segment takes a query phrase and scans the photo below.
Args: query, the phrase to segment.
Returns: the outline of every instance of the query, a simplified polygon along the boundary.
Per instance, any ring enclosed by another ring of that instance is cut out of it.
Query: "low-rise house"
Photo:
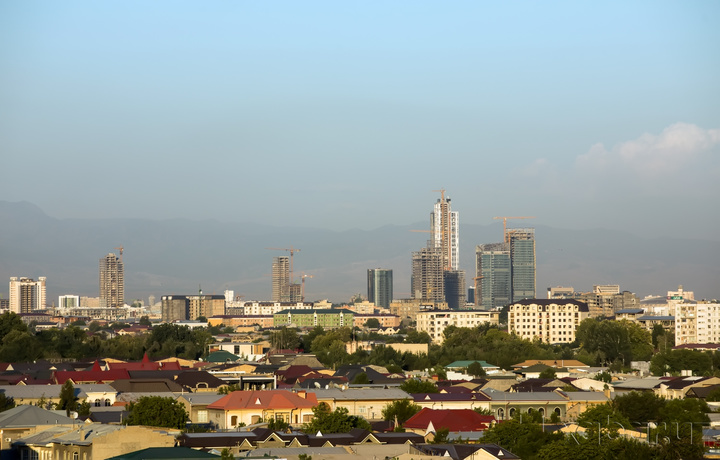
[[[195,393],[183,394],[177,397],[177,400],[185,406],[185,410],[189,415],[190,422],[196,424],[201,424],[210,423],[207,406],[218,401],[226,395],[214,394],[207,392],[202,393]]]
[[[361,388],[363,389],[349,388],[345,389],[339,388],[319,389],[307,389],[308,394],[313,394],[319,403],[326,403],[332,411],[342,406],[348,410],[349,415],[362,417],[368,420],[377,420],[382,418],[382,411],[384,407],[397,400],[408,399],[413,399],[409,394],[399,389],[385,388]]]
[[[417,452],[400,455],[396,457],[399,460],[409,460],[413,459],[420,460],[425,458],[432,459],[440,457],[455,460],[520,460],[520,458],[509,451],[495,444],[427,444],[414,447]],[[427,455],[429,457],[422,457],[417,454]]]
[[[235,391],[212,403],[207,406],[209,422],[214,424],[220,429],[228,429],[235,428],[242,423],[248,425],[272,418],[294,424],[306,423],[311,420],[313,415],[312,409],[319,403],[314,393],[301,391],[297,393],[284,390],[267,390],[263,391]]]
[[[195,392],[210,392],[217,393],[219,389],[227,386],[227,383],[221,379],[205,371],[192,370],[190,371],[184,371],[177,375],[174,382],[182,386],[186,391]]]
[[[612,385],[614,392],[619,396],[633,391],[637,391],[641,392],[646,391],[654,392],[663,381],[667,380],[666,378],[656,377],[644,377],[613,382]]]
[[[607,395],[602,392],[590,391],[580,391],[574,392],[558,391],[556,392],[566,399],[566,419],[571,420],[576,420],[580,414],[589,409],[596,406],[608,403],[610,399]]]
[[[490,398],[489,406],[497,420],[507,420],[512,418],[517,414],[527,413],[531,409],[538,412],[546,418],[550,418],[553,413],[557,414],[560,420],[565,420],[567,411],[567,399],[557,392],[541,393],[515,393],[499,392],[490,390],[486,390],[482,392]]]
[[[679,377],[661,381],[657,387],[654,387],[654,391],[657,396],[667,399],[681,399],[685,398],[687,392],[692,388],[713,386],[719,384],[720,384],[720,378],[714,377],[688,376],[686,377]]]
[[[435,433],[441,429],[447,429],[451,432],[471,432],[484,431],[494,424],[496,420],[493,415],[482,415],[473,410],[465,409],[436,410],[424,408],[409,419],[402,425],[405,430],[422,435],[427,435],[431,433]]]
[[[175,436],[179,433],[166,430],[137,426],[93,424],[80,424],[74,429],[58,432],[54,429],[45,435],[41,432],[19,439],[13,443],[13,449],[17,449],[20,458],[65,459],[104,459],[150,447],[172,447],[175,443]]]
[[[62,385],[18,385],[0,386],[0,392],[4,393],[6,397],[12,397],[17,405],[28,404],[46,406],[59,403]],[[115,403],[117,391],[107,384],[83,384],[74,386],[75,395],[81,402],[86,401],[93,406],[110,406]]]
[[[18,439],[23,437],[48,428],[57,426],[72,427],[76,424],[75,420],[65,415],[65,411],[51,411],[32,405],[20,405],[6,411],[0,412],[0,435],[0,458],[6,458],[5,452],[10,449],[13,442]]]

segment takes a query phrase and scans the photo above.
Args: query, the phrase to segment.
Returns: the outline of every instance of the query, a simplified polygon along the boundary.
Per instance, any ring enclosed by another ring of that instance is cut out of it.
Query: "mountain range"
[[[410,254],[425,245],[429,234],[410,231],[429,229],[429,221],[406,225],[385,225],[372,230],[333,231],[322,228],[322,221],[314,228],[274,227],[252,222],[226,222],[185,218],[168,220],[126,219],[60,219],[49,216],[32,203],[0,201],[0,279],[9,280],[10,276],[47,277],[48,303],[57,302],[57,295],[72,294],[96,297],[98,293],[98,260],[119,246],[124,247],[126,301],[170,294],[195,294],[200,287],[205,294],[222,294],[227,288],[249,300],[269,300],[271,296],[271,264],[274,256],[288,255],[286,251],[265,248],[299,248],[294,257],[295,281],[303,273],[314,276],[306,279],[306,299],[345,302],[357,293],[366,294],[366,269],[371,268],[393,268],[395,298],[410,297]],[[637,233],[602,229],[570,230],[536,225],[537,295],[544,298],[549,286],[571,286],[580,291],[588,291],[596,284],[615,284],[640,296],[664,294],[681,284],[699,298],[720,299],[720,241],[643,237],[641,229],[634,229]],[[469,285],[474,274],[474,251],[477,244],[502,241],[502,224],[496,222],[488,226],[463,224],[461,214],[460,241],[460,261]],[[6,297],[8,290],[0,289]]]

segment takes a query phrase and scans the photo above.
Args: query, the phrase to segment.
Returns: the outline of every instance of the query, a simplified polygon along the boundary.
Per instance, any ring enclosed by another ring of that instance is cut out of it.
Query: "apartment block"
[[[435,343],[439,344],[443,342],[445,329],[450,326],[473,328],[484,324],[497,325],[499,322],[499,312],[495,311],[477,310],[434,310],[432,311],[425,311],[417,313],[416,320],[416,329],[420,332],[427,332]]]
[[[700,301],[698,302],[683,302],[675,304],[675,345],[694,344],[720,343],[720,303]]]
[[[390,303],[390,313],[399,317],[401,321],[406,320],[415,321],[417,314],[423,311],[434,310],[447,310],[448,308],[447,302],[441,301],[435,301],[428,299],[397,299]]]
[[[323,309],[321,310],[284,310],[273,315],[274,319],[274,327],[305,327],[312,328],[320,326],[326,329],[333,329],[343,327],[354,327],[354,312],[344,309]]]
[[[46,277],[39,277],[37,281],[33,279],[24,277],[19,278],[11,276],[9,284],[9,310],[16,313],[29,313],[35,310],[46,308]]]
[[[569,343],[574,341],[576,331],[580,323],[589,316],[589,309],[586,303],[573,299],[526,299],[511,304],[508,311],[508,326],[509,332],[529,340],[533,340],[537,338],[546,343]]]

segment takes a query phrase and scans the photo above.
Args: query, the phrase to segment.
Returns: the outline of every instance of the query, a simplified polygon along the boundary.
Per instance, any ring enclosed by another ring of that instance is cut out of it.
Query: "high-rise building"
[[[272,302],[290,302],[290,262],[289,257],[285,256],[273,257],[272,272]]]
[[[461,270],[446,270],[444,273],[444,285],[445,299],[450,309],[455,310],[465,306],[466,300],[466,292],[465,271]]]
[[[368,269],[367,273],[368,293],[368,301],[374,303],[377,307],[389,308],[390,304],[393,299],[393,271],[390,269],[379,269]]]
[[[503,307],[511,303],[512,295],[512,280],[510,251],[506,243],[491,243],[476,246],[476,279],[475,304],[487,310]]]
[[[29,313],[35,310],[46,308],[46,277],[39,277],[37,282],[30,278],[23,277],[19,278],[11,276],[9,284],[9,310],[16,313]]]
[[[80,297],[77,295],[61,295],[58,299],[58,308],[63,309],[76,308],[80,308]]]
[[[430,215],[431,219],[431,236],[430,240],[433,247],[440,248],[442,254],[443,266],[445,270],[459,270],[459,212],[451,210],[451,201],[449,197],[445,197],[443,189],[441,197],[435,204],[433,211]]]
[[[509,245],[511,263],[512,265],[512,302],[517,302],[524,299],[534,299],[536,296],[536,264],[535,237],[533,228],[518,228],[514,229],[507,229],[506,240]]]
[[[124,307],[124,270],[122,258],[113,253],[110,253],[99,260],[99,288],[100,306],[110,308]]]
[[[445,301],[444,278],[443,259],[440,247],[426,247],[418,251],[412,253],[412,262],[411,291],[414,299],[426,299],[440,302]]]

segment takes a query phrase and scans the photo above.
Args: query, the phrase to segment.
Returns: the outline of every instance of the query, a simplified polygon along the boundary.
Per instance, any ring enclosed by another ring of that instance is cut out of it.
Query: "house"
[[[60,393],[63,385],[56,385],[18,385],[0,386],[0,392],[4,393],[6,397],[12,397],[17,405],[29,404],[38,405],[58,404],[60,400]],[[95,407],[104,406],[110,406],[115,403],[117,391],[109,385],[105,384],[81,384],[74,386],[75,395],[79,401],[86,401]]]
[[[347,409],[349,415],[362,417],[368,420],[373,420],[382,419],[382,411],[384,407],[397,400],[406,399],[412,399],[409,394],[399,389],[386,388],[348,388],[344,389],[340,388],[333,388],[307,389],[308,394],[313,394],[317,399],[318,403],[326,403],[333,410],[342,407]]]
[[[142,460],[163,459],[186,460],[219,458],[219,456],[210,453],[184,447],[151,447],[110,458],[109,460]]]
[[[499,460],[503,459],[510,460],[520,460],[520,458],[509,451],[495,444],[477,444],[473,445],[467,444],[424,444],[416,447],[418,453],[430,456],[430,458],[436,458],[440,457],[455,460]],[[396,457],[399,460],[421,459],[426,457],[420,457],[416,454],[406,454]]]
[[[190,370],[188,371],[183,371],[175,377],[175,383],[182,386],[186,391],[197,392],[210,392],[217,393],[220,388],[227,386],[227,382],[205,371]]]
[[[103,370],[98,361],[94,362],[92,369],[84,371],[56,371],[54,375],[54,383],[59,384],[64,384],[68,379],[74,384],[91,384],[108,383],[129,378],[129,372],[125,369]]]
[[[497,420],[505,420],[513,418],[517,414],[527,413],[531,409],[548,418],[554,413],[562,420],[565,420],[567,409],[567,399],[556,391],[544,393],[530,393],[526,392],[520,393],[499,392],[490,390],[485,390],[482,392],[490,398],[489,405]]]
[[[27,435],[52,427],[62,426],[67,427],[73,427],[76,423],[76,421],[65,415],[65,411],[52,411],[43,409],[33,405],[20,405],[6,411],[0,412],[0,445],[0,458],[5,459],[10,448],[14,441]]]
[[[403,424],[404,429],[411,432],[423,435],[436,432],[441,429],[447,429],[451,432],[458,432],[465,431],[469,432],[484,431],[496,422],[495,417],[491,415],[482,415],[470,409],[450,409],[448,410],[423,408],[422,410],[414,415]]]
[[[442,393],[412,394],[414,403],[423,408],[438,409],[469,409],[471,410],[479,408],[484,409],[490,409],[490,398],[483,392],[476,392],[474,393]]]
[[[305,423],[311,420],[313,415],[312,408],[318,405],[318,400],[313,393],[301,391],[297,393],[284,390],[266,390],[264,391],[235,391],[212,403],[207,406],[209,423],[213,423],[220,429],[229,429],[234,428],[241,424],[249,425],[273,418],[295,424]]]
[[[189,414],[189,419],[191,423],[200,424],[208,423],[209,421],[207,406],[215,402],[224,397],[224,395],[217,394],[213,394],[209,392],[203,392],[199,393],[193,393],[183,394],[177,397],[177,401],[183,404],[187,413]]]
[[[655,394],[666,399],[683,399],[691,388],[706,387],[720,384],[720,378],[714,377],[690,376],[685,376],[663,381],[655,388]]]
[[[166,429],[151,428],[136,426],[93,424],[79,424],[76,428],[60,432],[54,429],[49,433],[38,432],[31,436],[21,438],[13,443],[13,449],[17,451],[20,458],[89,459],[104,459],[131,452],[148,447],[170,447],[174,445],[177,432],[171,432]]]

